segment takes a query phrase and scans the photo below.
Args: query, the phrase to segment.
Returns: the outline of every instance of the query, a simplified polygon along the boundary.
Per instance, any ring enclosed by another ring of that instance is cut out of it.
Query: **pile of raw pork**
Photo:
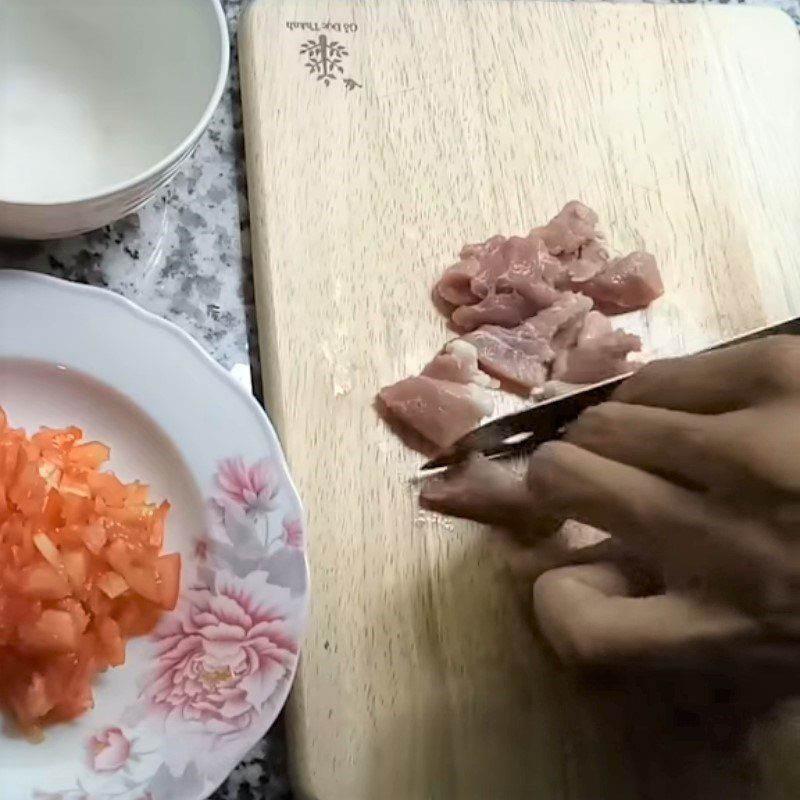
[[[414,435],[405,439],[426,452],[447,448],[493,412],[490,390],[499,388],[524,396],[539,396],[549,380],[577,384],[598,382],[630,370],[629,354],[641,348],[639,337],[613,328],[608,316],[644,308],[663,293],[663,284],[653,256],[642,251],[614,258],[597,228],[598,215],[580,202],[571,201],[547,225],[535,228],[525,237],[494,236],[484,243],[464,246],[459,261],[447,269],[434,288],[434,303],[448,315],[451,327],[461,335],[447,343],[442,351],[418,374],[381,389],[377,399],[378,410],[400,431]]]

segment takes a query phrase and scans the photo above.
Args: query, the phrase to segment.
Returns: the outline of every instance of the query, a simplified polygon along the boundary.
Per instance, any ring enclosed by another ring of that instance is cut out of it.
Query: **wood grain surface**
[[[521,233],[549,218],[565,201],[578,197],[598,210],[605,230],[620,249],[647,248],[658,255],[668,294],[646,313],[624,319],[654,353],[679,353],[800,310],[800,45],[788,18],[767,9],[636,5],[574,5],[444,0],[333,2],[264,0],[249,7],[241,29],[241,62],[254,261],[265,394],[308,511],[313,595],[312,619],[290,710],[291,753],[299,792],[320,800],[462,799],[609,800],[712,797],[799,797],[797,727],[765,727],[746,755],[716,749],[692,718],[669,716],[670,705],[648,684],[581,688],[555,666],[530,629],[527,596],[511,584],[474,527],[420,513],[411,480],[419,461],[381,425],[370,404],[377,388],[419,370],[448,336],[429,299],[431,284],[464,244],[497,233]],[[326,83],[317,48],[321,38],[335,76]]]

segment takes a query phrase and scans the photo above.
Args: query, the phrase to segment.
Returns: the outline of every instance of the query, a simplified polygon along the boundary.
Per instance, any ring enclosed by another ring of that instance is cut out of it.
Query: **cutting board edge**
[[[257,335],[261,364],[261,380],[265,407],[280,439],[283,435],[282,378],[278,359],[265,357],[275,331],[268,244],[265,237],[251,237],[255,310],[257,322]],[[294,689],[301,687],[304,679],[303,661],[301,655],[292,691],[287,702],[287,718],[286,733],[292,755],[288,761],[293,790],[300,800],[322,800],[321,787],[316,787],[306,744],[306,726],[292,723],[303,716],[301,708],[303,693]],[[240,69],[240,76],[245,144],[246,169],[248,178],[248,201],[252,227],[253,219],[266,221],[266,201],[264,193],[255,191],[256,182],[249,179],[252,174],[263,175],[263,152],[256,144],[264,119],[260,104],[251,100],[257,89],[250,83],[253,76],[249,69]],[[252,18],[261,7],[266,6],[265,0],[250,0],[241,15],[238,39],[240,58],[245,61],[251,57],[253,43]],[[268,298],[268,302],[259,304],[258,297]]]

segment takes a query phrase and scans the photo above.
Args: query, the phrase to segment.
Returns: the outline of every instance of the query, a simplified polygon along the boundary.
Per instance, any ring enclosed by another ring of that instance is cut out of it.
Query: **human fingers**
[[[488,535],[489,543],[499,554],[514,576],[522,580],[533,581],[546,571],[570,565],[593,563],[598,561],[621,560],[626,557],[620,542],[610,537],[596,544],[578,548],[571,548],[566,543],[555,538],[549,538],[532,545],[521,544],[518,538],[504,529],[492,528]]]
[[[536,514],[524,475],[485,458],[475,457],[439,475],[426,479],[420,493],[420,504],[427,509],[451,516],[468,519],[488,525],[500,527],[512,532],[519,538],[527,539],[532,530],[539,527],[542,535],[547,535],[557,529],[558,521]]]
[[[776,403],[719,415],[703,415],[609,401],[586,410],[567,430],[565,440],[604,457],[683,482],[720,492],[735,493],[800,493],[800,430],[796,423],[798,408],[795,404]]]
[[[759,634],[759,625],[746,615],[730,608],[704,603],[690,596],[670,593],[640,597],[629,597],[629,584],[623,572],[614,565],[601,563],[550,570],[541,575],[534,585],[534,610],[539,626],[558,655],[566,662],[593,666],[612,665],[670,658],[698,659],[711,652],[722,643],[741,643],[755,640]]]
[[[652,558],[671,576],[683,575],[699,581],[710,591],[722,592],[751,607],[764,603],[765,590],[794,580],[792,563],[786,559],[786,549],[763,520],[741,513],[729,504],[719,502],[707,493],[696,492],[645,471],[602,457],[567,442],[550,442],[538,449],[530,459],[527,477],[531,500],[538,513],[578,520],[617,536],[636,552]]]
[[[646,365],[625,381],[614,394],[613,399],[621,402],[658,407],[701,414],[717,414],[739,409],[797,390],[800,386],[800,343],[793,336],[775,336],[694,356],[656,361]]]
[[[703,486],[720,478],[718,474],[725,465],[709,464],[715,457],[712,446],[715,417],[668,410],[655,407],[634,405],[611,401],[589,408],[567,428],[564,440],[605,458],[663,476]]]
[[[664,541],[668,534],[673,548],[680,544],[681,531],[686,527],[686,517],[699,514],[700,496],[667,480],[622,463],[595,454],[567,442],[548,442],[536,450],[529,460],[527,476],[528,501],[538,512],[576,520],[618,536],[635,548],[657,553],[664,549]]]

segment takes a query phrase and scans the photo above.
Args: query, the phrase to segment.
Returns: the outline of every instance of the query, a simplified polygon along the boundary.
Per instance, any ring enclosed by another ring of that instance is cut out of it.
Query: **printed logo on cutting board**
[[[348,93],[356,89],[363,88],[363,84],[357,80],[349,73],[346,62],[350,54],[345,42],[337,38],[332,38],[330,34],[351,34],[358,30],[357,23],[319,22],[303,22],[294,21],[285,23],[289,31],[309,31],[320,34],[314,38],[310,38],[302,42],[299,53],[310,76],[317,82],[327,87],[341,84]]]

